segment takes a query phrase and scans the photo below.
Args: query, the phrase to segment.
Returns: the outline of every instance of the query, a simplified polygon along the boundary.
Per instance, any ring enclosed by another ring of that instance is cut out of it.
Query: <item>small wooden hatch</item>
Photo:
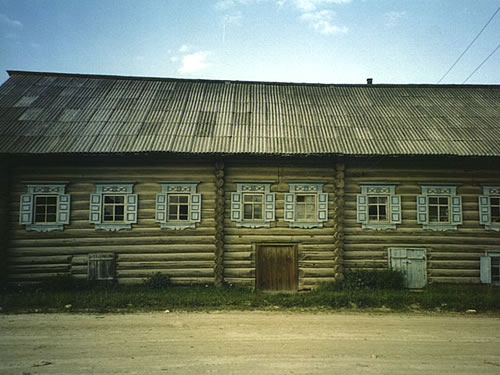
[[[256,288],[261,290],[276,291],[297,291],[298,277],[297,248],[295,244],[260,244],[256,246]]]

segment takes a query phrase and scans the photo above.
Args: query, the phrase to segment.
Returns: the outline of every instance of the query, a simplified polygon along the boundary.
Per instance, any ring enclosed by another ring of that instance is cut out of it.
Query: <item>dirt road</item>
[[[0,373],[21,375],[48,374],[285,374],[500,374],[500,318],[483,316],[345,313],[230,312],[206,313],[168,313],[87,315],[77,314],[46,314],[0,315]]]

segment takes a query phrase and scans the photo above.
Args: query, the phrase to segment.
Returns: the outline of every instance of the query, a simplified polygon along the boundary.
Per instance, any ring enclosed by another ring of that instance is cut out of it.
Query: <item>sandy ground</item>
[[[500,317],[484,316],[428,314],[308,313],[270,312],[213,312],[209,313],[163,313],[90,315],[78,314],[44,314],[0,315],[0,374],[26,375],[31,374],[463,374],[500,374]]]

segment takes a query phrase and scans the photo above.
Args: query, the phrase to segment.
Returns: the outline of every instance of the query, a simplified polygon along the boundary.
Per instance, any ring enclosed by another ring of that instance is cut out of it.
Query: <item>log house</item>
[[[431,283],[500,283],[500,85],[337,85],[171,79],[9,71],[10,78],[0,87],[0,214],[2,274],[11,283],[36,283],[58,275],[97,280],[115,280],[124,284],[138,283],[156,272],[167,274],[175,284],[237,284],[269,290],[308,290],[322,282],[341,279],[348,269],[401,269],[406,273],[408,287],[419,288]]]

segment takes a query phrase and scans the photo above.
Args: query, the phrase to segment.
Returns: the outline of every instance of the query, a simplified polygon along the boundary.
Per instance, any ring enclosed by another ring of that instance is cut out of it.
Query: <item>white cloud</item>
[[[177,56],[173,56],[171,57],[170,58],[170,62],[175,63],[179,61],[179,57]]]
[[[237,5],[245,5],[251,2],[259,1],[261,0],[217,0],[215,4],[215,8],[219,10],[227,10]]]
[[[179,73],[183,74],[187,74],[199,72],[206,69],[210,65],[208,61],[207,61],[211,54],[211,52],[207,51],[200,51],[195,53],[189,54],[182,57],[182,65],[179,69]]]
[[[192,48],[191,46],[187,44],[183,44],[179,49],[178,51],[181,53],[185,53],[191,50]]]
[[[406,11],[390,11],[392,12],[388,12],[384,13],[384,17],[386,21],[385,24],[386,27],[392,27],[396,25],[400,19],[406,17]]]
[[[348,28],[344,26],[341,27],[336,25],[332,24],[332,19],[335,14],[335,12],[328,10],[321,10],[321,11],[305,13],[301,15],[301,19],[306,22],[314,29],[319,32],[323,34],[344,34],[348,32]]]
[[[342,4],[351,2],[351,0],[294,0],[295,5],[298,9],[306,12],[310,12],[323,7],[334,4]]]
[[[8,26],[9,27],[14,27],[19,28],[23,27],[23,25],[20,21],[9,18],[7,15],[3,14],[0,13],[0,23]]]

